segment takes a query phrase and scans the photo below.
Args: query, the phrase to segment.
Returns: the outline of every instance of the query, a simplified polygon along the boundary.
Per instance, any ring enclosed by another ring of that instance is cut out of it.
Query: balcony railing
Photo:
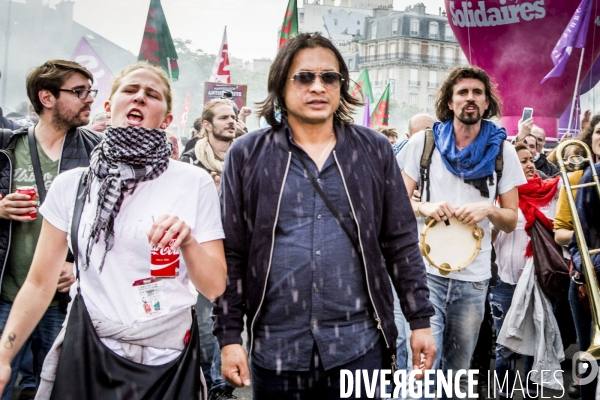
[[[378,62],[392,62],[396,61],[401,62],[410,62],[426,64],[440,65],[457,66],[462,64],[459,58],[449,58],[436,56],[432,56],[424,54],[417,54],[405,52],[398,53],[386,53],[382,54],[365,56],[359,57],[359,64]]]
[[[438,83],[436,82],[428,82],[428,86],[426,87],[431,88],[436,88],[438,87]]]
[[[420,81],[417,81],[409,80],[408,83],[409,86],[414,86],[419,87],[420,85]]]

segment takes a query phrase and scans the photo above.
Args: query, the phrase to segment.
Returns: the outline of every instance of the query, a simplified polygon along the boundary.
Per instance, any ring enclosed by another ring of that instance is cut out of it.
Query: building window
[[[438,37],[438,23],[436,22],[430,22],[429,27],[429,38],[432,39],[437,39]]]
[[[429,95],[428,98],[428,102],[427,111],[429,112],[433,112],[435,104],[435,96],[433,95]]]
[[[418,36],[419,34],[419,20],[415,19],[412,19],[410,22],[410,36]]]
[[[420,62],[420,45],[415,43],[411,43],[410,45],[410,49],[409,60],[415,62]]]
[[[437,71],[429,71],[429,75],[428,86],[430,88],[437,88]]]
[[[354,60],[350,59],[348,61],[348,68],[349,70],[353,70],[353,61]]]
[[[371,35],[370,39],[376,39],[377,35],[377,23],[373,23],[371,26]]]
[[[409,96],[409,105],[417,105],[418,101],[418,94],[414,93],[410,93]]]
[[[410,69],[409,82],[409,86],[420,86],[419,78],[418,77],[419,73],[418,69]]]
[[[435,63],[439,62],[438,61],[439,55],[439,46],[435,45],[429,45],[429,50],[430,62]]]
[[[446,63],[451,64],[454,62],[455,54],[454,48],[449,47],[445,47],[444,52],[444,56]]]
[[[379,47],[379,53],[377,54],[381,55],[384,55],[386,53],[385,48],[385,44],[380,44]]]
[[[371,45],[370,47],[369,45],[369,56],[374,56],[375,54],[375,45]]]
[[[446,41],[455,41],[455,37],[451,28],[449,24],[445,24],[445,30],[444,28],[445,34],[445,36],[444,37]]]
[[[396,20],[393,20],[392,31],[392,35],[397,35],[398,31],[398,26],[399,22],[396,18]]]
[[[394,70],[393,68],[389,68],[388,71],[388,79],[393,79],[394,77]]]

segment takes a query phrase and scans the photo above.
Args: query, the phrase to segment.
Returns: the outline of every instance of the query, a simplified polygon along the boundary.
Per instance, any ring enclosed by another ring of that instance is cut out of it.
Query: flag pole
[[[574,92],[569,119],[569,123],[567,133],[571,133],[572,120],[574,111],[577,94],[578,90],[580,77],[581,73],[583,60],[585,49],[585,47],[582,47],[582,49],[578,70],[575,87]]]
[[[167,61],[168,73],[169,77],[169,81],[172,83],[173,82],[172,75],[171,66],[170,62],[171,60],[168,56],[166,57]]]

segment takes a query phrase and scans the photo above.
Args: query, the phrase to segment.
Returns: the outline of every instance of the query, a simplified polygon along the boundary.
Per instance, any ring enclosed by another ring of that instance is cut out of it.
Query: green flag
[[[369,95],[370,102],[374,102],[374,98],[370,80],[368,70],[366,67],[361,73],[358,79],[357,78],[356,84],[352,90],[351,93],[352,96],[363,101],[367,101],[367,95]]]
[[[279,50],[286,44],[288,40],[297,35],[298,35],[298,19],[297,0],[289,0],[287,8],[281,30],[279,45]]]
[[[161,67],[168,73],[173,81],[178,80],[179,70],[177,61],[178,57],[160,1],[161,0],[151,0],[139,55],[138,61],[146,60],[152,64]]]
[[[388,126],[389,118],[390,87],[390,84],[388,84],[371,116],[371,127],[382,126]]]

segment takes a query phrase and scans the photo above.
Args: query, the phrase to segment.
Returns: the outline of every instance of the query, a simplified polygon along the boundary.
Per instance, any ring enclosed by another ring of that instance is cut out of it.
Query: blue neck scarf
[[[495,160],[507,135],[504,128],[486,120],[481,120],[481,129],[474,141],[462,150],[457,150],[453,126],[453,119],[443,122],[436,122],[433,126],[434,138],[436,147],[440,153],[446,167],[451,173],[478,188],[482,195],[489,198],[489,191],[485,179],[492,176],[495,169]]]

